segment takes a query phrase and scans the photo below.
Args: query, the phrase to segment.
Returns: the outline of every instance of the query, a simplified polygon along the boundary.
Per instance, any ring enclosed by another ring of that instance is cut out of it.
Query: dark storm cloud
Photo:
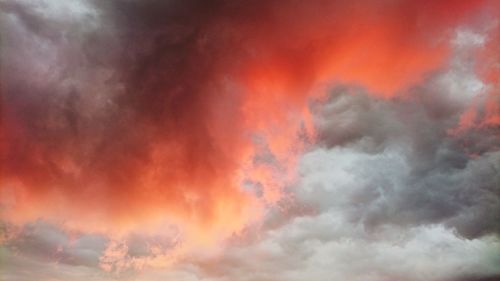
[[[155,179],[164,191],[162,205],[177,205],[177,212],[185,211],[184,192],[186,188],[206,199],[194,212],[196,217],[210,216],[211,205],[221,191],[211,187],[197,188],[198,180],[213,186],[220,173],[229,173],[232,158],[223,151],[232,145],[222,147],[213,128],[214,115],[234,114],[236,109],[228,109],[226,104],[238,103],[238,95],[224,92],[221,80],[235,51],[228,39],[211,24],[221,9],[221,3],[202,1],[110,1],[80,2],[65,6],[20,1],[16,2],[2,2],[2,126],[3,136],[1,145],[2,180],[7,185],[19,183],[39,201],[50,200],[52,193],[63,193],[78,206],[82,201],[107,202],[112,210],[101,212],[123,214],[124,206],[142,208],[140,197],[149,196],[140,190],[145,174],[154,169],[161,169]],[[238,191],[226,191],[224,194],[238,201]],[[221,105],[214,105],[214,98],[222,99]],[[132,193],[140,194],[132,199]]]
[[[174,134],[185,135],[193,131],[199,140],[198,148],[202,149],[209,140],[197,114],[203,115],[204,110],[199,100],[204,82],[211,73],[209,58],[201,57],[195,44],[198,36],[196,31],[203,20],[193,22],[200,14],[188,13],[187,4],[174,3],[162,4],[124,1],[108,3],[108,8],[99,11],[104,18],[93,18],[98,26],[90,30],[79,30],[79,25],[86,26],[86,22],[55,22],[41,13],[37,16],[30,5],[14,4],[4,5],[4,13],[15,19],[5,18],[6,24],[3,71],[7,77],[2,78],[6,85],[4,100],[7,111],[6,122],[17,121],[27,134],[18,145],[13,145],[6,160],[12,161],[5,167],[22,173],[32,171],[36,174],[52,174],[55,179],[67,178],[59,169],[55,155],[65,154],[75,158],[85,148],[85,160],[95,168],[85,167],[98,173],[117,164],[120,157],[131,157],[138,162],[147,161],[148,143],[155,135],[164,134],[167,139]],[[46,43],[53,50],[57,65],[53,66],[44,73],[31,73],[22,68],[33,67],[29,61],[16,63],[20,55],[25,55],[27,61],[37,48],[43,48]],[[30,144],[25,142],[35,143],[47,163],[37,166],[30,150],[24,149]],[[121,172],[111,169],[110,174],[118,180],[133,170],[136,164],[132,164]],[[90,93],[94,89],[84,82],[100,82],[109,87],[100,93]],[[104,81],[94,81],[92,73],[102,70],[105,77]],[[37,85],[32,80],[40,79],[37,74],[53,78]],[[130,152],[123,156],[118,152],[126,148]],[[95,105],[104,107],[95,114]],[[51,32],[60,36],[47,36]],[[84,80],[86,76],[91,76],[89,81]],[[113,88],[124,88],[123,92]],[[111,28],[112,33],[105,34]]]

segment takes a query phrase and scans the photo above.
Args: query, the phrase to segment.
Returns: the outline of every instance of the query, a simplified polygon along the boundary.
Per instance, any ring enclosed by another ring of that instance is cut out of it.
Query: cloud
[[[230,241],[222,253],[208,259],[191,257],[189,271],[182,264],[163,276],[160,272],[146,274],[141,280],[155,280],[178,270],[197,277],[191,280],[337,280],[497,280],[500,275],[498,267],[500,197],[499,199],[500,175],[497,130],[491,127],[471,128],[458,134],[449,132],[459,124],[462,113],[468,109],[472,101],[488,95],[488,87],[481,81],[462,52],[457,52],[447,68],[430,76],[426,80],[409,90],[411,94],[392,99],[376,97],[363,88],[355,85],[333,86],[327,97],[311,103],[317,137],[315,145],[302,155],[299,161],[299,181],[290,187],[294,200],[287,208],[309,210],[301,213],[269,212],[265,222],[256,235],[250,230],[245,237],[238,237]]]
[[[425,223],[439,223],[443,222],[456,228],[459,233],[470,238],[500,231],[496,215],[500,212],[499,191],[498,141],[494,131],[487,129],[471,131],[467,135],[458,137],[449,134],[447,130],[457,123],[460,112],[452,109],[458,105],[452,101],[439,102],[440,97],[432,96],[433,102],[426,101],[427,96],[415,94],[406,99],[386,101],[374,99],[359,89],[340,88],[334,90],[326,104],[322,108],[317,119],[320,148],[305,154],[301,170],[305,187],[298,190],[300,195],[311,201],[310,205],[328,209],[335,208],[348,214],[352,220],[361,222],[368,227],[392,223],[410,226]],[[477,141],[469,146],[470,138],[481,140],[486,146]],[[441,89],[426,93],[440,93]],[[467,103],[463,103],[462,108],[466,107]],[[335,198],[340,193],[345,195]]]
[[[488,87],[480,81],[463,52],[456,52],[448,67],[429,76],[426,80],[409,90],[411,94],[392,99],[377,98],[362,87],[351,85],[333,86],[327,97],[311,103],[317,137],[315,145],[302,155],[299,161],[299,181],[290,188],[295,201],[287,208],[309,210],[301,213],[269,212],[262,229],[257,230],[257,239],[250,230],[247,237],[231,240],[222,254],[210,259],[191,259],[196,270],[188,271],[197,276],[198,280],[331,280],[496,280],[500,275],[498,268],[500,199],[499,195],[500,178],[497,130],[491,127],[471,128],[456,135],[449,130],[459,125],[461,114],[468,109],[472,101],[488,95]],[[142,280],[153,280],[162,274],[157,273]]]
[[[271,1],[76,1],[70,4],[54,1],[0,1],[2,39],[0,126],[0,194],[2,255],[7,261],[6,280],[45,278],[78,280],[90,275],[96,278],[246,280],[294,280],[336,278],[353,280],[456,280],[496,276],[499,224],[499,149],[496,102],[495,62],[490,62],[496,42],[493,1],[378,1],[361,4],[338,1],[292,1],[287,4]],[[141,273],[133,269],[152,269]]]
[[[9,3],[3,4],[5,39],[3,68],[9,70],[5,76],[3,126],[6,133],[2,147],[2,192],[13,199],[5,204],[7,219],[20,223],[39,218],[65,223],[70,228],[119,233],[140,227],[156,228],[165,223],[186,224],[202,236],[213,236],[220,232],[237,230],[251,216],[246,209],[257,208],[251,197],[239,189],[234,175],[236,159],[231,154],[238,154],[240,141],[238,135],[218,133],[227,122],[214,114],[231,114],[223,103],[217,105],[212,102],[215,91],[209,84],[214,66],[209,55],[201,54],[193,33],[199,23],[194,22],[195,14],[185,23],[161,19],[159,14],[150,22],[139,15],[162,8],[162,4],[152,3],[143,7],[130,3],[110,3],[121,7],[100,7],[88,2],[79,3],[90,12],[75,17],[55,16],[49,3],[37,5],[29,2]],[[178,4],[171,13],[191,13],[190,5]],[[119,26],[124,16],[128,26]],[[114,16],[112,22],[108,22],[108,16]]]
[[[300,150],[300,141],[295,137],[301,120],[308,118],[305,98],[314,84],[335,80],[360,83],[382,95],[390,95],[421,79],[424,73],[441,65],[449,48],[445,45],[449,26],[468,19],[465,11],[483,8],[482,3],[456,2],[452,11],[440,4],[419,5],[415,4],[373,3],[365,7],[337,2],[323,6],[320,2],[300,3],[284,6],[276,3],[180,1],[114,1],[110,2],[78,1],[71,5],[53,2],[2,2],[4,39],[2,67],[3,71],[2,156],[2,192],[12,199],[8,204],[6,218],[21,223],[41,217],[92,231],[125,232],[138,228],[157,228],[165,223],[186,224],[203,240],[240,229],[249,221],[258,219],[262,204],[251,194],[238,188],[242,180],[261,181],[263,198],[267,203],[277,202],[282,193],[278,177],[293,178],[289,173],[295,163],[294,151]],[[259,152],[252,140],[252,135],[262,136],[281,167],[277,175],[270,174],[260,165],[251,163],[252,157]],[[386,69],[383,77],[378,74],[378,65]],[[425,35],[426,26],[434,26],[433,31]],[[337,20],[325,19],[332,11]],[[415,21],[420,21],[423,27],[416,28]]]
[[[498,241],[492,238],[473,240],[463,240],[444,228],[437,226],[430,226],[407,229],[388,228],[372,235],[346,221],[340,221],[333,213],[325,213],[319,216],[297,218],[286,226],[272,232],[264,239],[251,247],[233,248],[221,259],[204,268],[213,276],[210,280],[302,280],[307,277],[316,280],[344,279],[359,280],[454,280],[463,276],[498,276],[499,272],[495,265],[494,255],[498,250]]]

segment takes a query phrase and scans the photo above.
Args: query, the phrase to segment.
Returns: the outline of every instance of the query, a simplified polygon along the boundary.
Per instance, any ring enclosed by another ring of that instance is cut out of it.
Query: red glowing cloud
[[[34,55],[26,59],[10,59],[3,68],[0,155],[1,164],[0,187],[3,220],[20,224],[37,218],[62,223],[77,230],[124,234],[130,231],[156,231],[168,224],[178,225],[191,237],[200,241],[211,241],[241,230],[246,224],[259,218],[266,204],[273,204],[282,197],[282,184],[293,179],[295,156],[303,147],[305,138],[313,139],[307,98],[320,96],[322,86],[332,83],[356,83],[383,97],[390,98],[424,78],[426,74],[441,67],[450,54],[449,40],[455,28],[487,11],[492,4],[488,1],[342,1],[293,1],[286,5],[281,1],[229,1],[211,5],[192,2],[170,4],[124,3],[118,2],[97,7],[104,9],[103,34],[84,35],[83,44],[68,47],[57,34],[50,38],[36,39],[53,44],[62,60],[52,72],[37,72],[29,66],[47,59]],[[246,181],[261,186],[262,195],[242,187]],[[495,56],[498,38],[489,44],[487,57]],[[496,96],[492,95],[489,113],[497,110]],[[23,51],[32,54],[37,45],[25,45]],[[16,50],[12,45],[4,51],[13,58]],[[75,53],[83,55],[81,61],[71,61]],[[498,123],[497,116],[492,113],[488,122]],[[23,29],[34,32],[27,23]],[[498,77],[497,71],[486,76]]]

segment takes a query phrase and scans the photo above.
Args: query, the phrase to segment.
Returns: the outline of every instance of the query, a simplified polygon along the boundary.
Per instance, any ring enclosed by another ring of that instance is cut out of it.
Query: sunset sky
[[[0,0],[0,281],[436,281],[499,281],[500,273],[500,1],[492,0],[123,0]]]

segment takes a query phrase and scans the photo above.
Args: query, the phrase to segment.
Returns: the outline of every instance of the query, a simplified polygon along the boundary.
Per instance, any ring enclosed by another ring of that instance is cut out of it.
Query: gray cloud
[[[443,95],[448,95],[447,89],[434,89],[434,81],[428,81],[428,88],[415,89],[411,96],[397,100],[377,100],[358,89],[338,88],[333,91],[326,105],[322,106],[316,119],[318,129],[320,148],[305,155],[302,170],[305,189],[298,189],[301,196],[309,199],[312,205],[319,198],[319,204],[325,208],[338,208],[344,210],[354,222],[362,222],[367,228],[385,224],[400,224],[408,226],[431,223],[443,223],[454,228],[464,237],[472,238],[487,234],[499,234],[500,208],[500,153],[497,148],[499,143],[495,130],[488,128],[471,130],[459,136],[450,135],[450,130],[457,125],[459,117],[467,105],[466,101],[454,100],[450,97],[443,101]],[[470,142],[471,138],[480,139],[488,145]]]
[[[22,256],[44,262],[52,262],[61,264],[91,267],[97,267],[101,255],[105,248],[108,239],[99,235],[92,234],[68,233],[57,226],[48,224],[42,221],[38,221],[33,223],[27,224],[17,230],[13,236],[3,244],[4,249],[13,254]]]

